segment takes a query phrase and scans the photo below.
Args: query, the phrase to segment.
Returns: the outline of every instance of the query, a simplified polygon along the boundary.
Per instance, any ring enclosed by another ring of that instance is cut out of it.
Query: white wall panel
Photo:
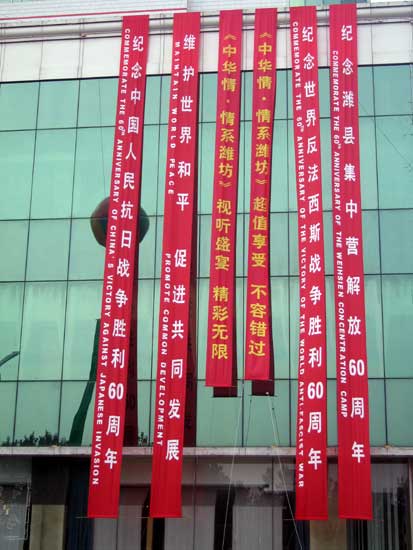
[[[375,64],[408,63],[413,63],[413,46],[412,42],[413,26],[411,22],[409,23],[391,23],[374,25],[372,29],[372,40],[373,62]]]
[[[320,28],[319,26],[317,35],[318,37],[318,60],[319,66],[329,66],[329,28],[326,26]]]
[[[40,72],[40,79],[54,79],[77,78],[80,76],[80,40],[54,40],[52,41],[44,41],[42,50]]]
[[[208,32],[206,33],[202,33],[201,40],[201,50],[200,71],[204,72],[208,72],[217,71],[218,57],[218,44],[219,40],[217,32]]]
[[[372,38],[371,40],[372,32],[372,25],[359,25],[358,30],[358,61],[359,65],[369,65],[373,63],[372,58]]]
[[[2,44],[2,64],[1,81],[39,80],[40,76],[41,57],[42,49],[42,42],[28,43]]]
[[[94,39],[87,39],[83,41],[83,50],[81,72],[81,78],[101,77],[118,75],[119,71],[120,47],[120,38],[96,38]]]

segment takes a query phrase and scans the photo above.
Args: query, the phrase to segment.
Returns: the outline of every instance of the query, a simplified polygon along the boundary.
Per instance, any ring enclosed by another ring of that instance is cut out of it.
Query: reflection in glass
[[[19,379],[34,380],[55,380],[61,378],[64,331],[64,319],[66,300],[66,283],[54,282],[52,283],[27,283],[25,293],[20,365]]]

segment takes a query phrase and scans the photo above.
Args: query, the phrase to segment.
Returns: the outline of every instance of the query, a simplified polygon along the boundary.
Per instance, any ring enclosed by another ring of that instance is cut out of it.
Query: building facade
[[[125,447],[119,520],[87,520],[86,505],[94,395],[93,367],[102,288],[104,253],[91,228],[91,214],[109,194],[122,14],[147,10],[143,2],[119,1],[115,10],[105,0],[0,2],[0,107],[0,547],[5,550],[232,549],[409,549],[412,543],[413,366],[413,3],[360,4],[358,10],[360,135],[374,520],[370,522],[337,520],[337,462],[335,356],[328,45],[328,6],[318,6],[320,101],[327,296],[329,491],[330,518],[328,522],[294,522],[294,473],[298,346],[298,250],[288,5],[279,4],[277,50],[277,84],[271,195],[271,279],[276,388],[274,397],[251,395],[251,383],[243,381],[245,302],[251,132],[253,9],[272,2],[153,1],[146,98],[141,202],[150,222],[139,249],[139,270],[137,343],[138,445]],[[197,323],[197,379],[196,446],[185,449],[182,520],[149,520],[148,515],[158,335],[159,288],[171,51],[172,11],[202,11],[202,32],[199,123]],[[204,387],[215,130],[218,45],[218,9],[234,7],[244,9],[242,96],[237,233],[237,337],[238,397],[214,398],[212,389]]]

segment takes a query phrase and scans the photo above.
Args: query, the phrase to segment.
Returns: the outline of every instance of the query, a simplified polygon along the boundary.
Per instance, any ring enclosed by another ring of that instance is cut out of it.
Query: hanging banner
[[[173,34],[172,67],[169,110],[162,261],[160,291],[158,360],[154,429],[153,460],[150,511],[151,517],[181,517],[181,488],[188,346],[192,237],[196,174],[199,45],[200,39],[200,13],[195,13],[174,14]]]
[[[125,416],[125,404],[129,358],[129,345],[134,273],[140,198],[142,147],[149,20],[147,16],[123,18],[120,66],[110,197],[108,216],[97,373],[89,487],[88,518],[117,518],[118,512],[120,482]]]
[[[235,386],[236,380],[236,347],[234,293],[235,279],[236,223],[238,178],[240,113],[242,33],[242,10],[220,11],[217,104],[215,150],[214,187],[213,193],[208,321],[208,330],[206,364],[206,386],[223,387]]]
[[[269,242],[270,232],[270,199],[272,147],[276,85],[276,39],[277,9],[256,9],[255,14],[252,119],[250,210],[248,256],[245,365],[245,380],[267,381],[273,377],[272,352],[271,299]]]
[[[337,385],[339,518],[372,519],[368,391],[362,236],[362,221],[360,179],[358,109],[357,48],[357,14],[355,5],[330,6],[330,78],[333,216],[335,283],[336,347]]]
[[[326,387],[326,336],[323,217],[320,144],[317,31],[316,7],[291,8],[291,37],[293,97],[298,229],[299,287],[299,353],[298,376],[298,399],[296,445],[296,518],[303,520],[326,519],[328,514],[327,497],[327,465],[326,448],[327,442]]]

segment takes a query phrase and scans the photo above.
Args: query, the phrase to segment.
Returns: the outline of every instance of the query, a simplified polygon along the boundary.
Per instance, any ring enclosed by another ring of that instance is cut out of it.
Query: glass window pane
[[[201,86],[201,115],[200,122],[216,122],[217,90],[217,73],[202,73],[200,82]]]
[[[70,253],[69,279],[103,279],[105,248],[99,244],[95,239],[91,229],[90,222],[88,219],[73,219],[72,223]]]
[[[407,116],[376,117],[377,151],[379,192],[380,208],[406,208],[413,207],[413,133],[412,118]]]
[[[288,173],[287,152],[288,146],[287,123],[286,119],[282,121],[276,120],[274,124],[274,131],[272,155],[273,155],[272,163],[271,182],[271,199],[270,212],[284,212],[288,210]],[[250,174],[247,174],[247,181],[250,181]]]
[[[377,181],[376,158],[376,144],[374,122],[374,117],[363,117],[359,119],[360,147],[360,162],[362,209],[377,209]]]
[[[370,444],[373,446],[381,446],[386,445],[386,427],[385,404],[384,386],[385,382],[381,380],[369,380],[369,395],[370,427]]]
[[[28,82],[26,83],[0,84],[0,130],[8,130],[31,129],[36,128],[36,123],[38,100],[39,82]]]
[[[328,434],[328,440],[327,442],[328,446],[337,446],[337,413],[336,384],[336,380],[327,380],[327,412]]]
[[[379,115],[411,114],[412,106],[407,98],[411,98],[411,90],[412,84],[411,67],[407,64],[405,65],[397,65],[379,66],[373,67],[374,75],[374,94],[376,114]]]
[[[201,380],[198,384],[197,421],[197,446],[237,446],[241,445],[242,437],[241,423],[242,407],[242,397],[213,398],[213,389],[209,387],[205,387],[205,382]],[[238,391],[238,395],[241,396],[241,384],[239,384]]]
[[[412,403],[413,379],[406,379],[396,380],[388,379],[386,382],[386,401],[387,411],[388,445],[403,446],[413,446],[413,430],[411,429],[413,422],[413,410]]]
[[[16,388],[17,384],[14,382],[4,382],[3,379],[0,383],[0,415],[1,419],[0,426],[0,446],[8,446],[12,445],[13,439],[13,433],[15,416],[16,396]]]
[[[358,77],[359,99],[359,113],[360,117],[368,116],[372,116],[374,113],[373,96],[373,74],[371,65],[366,67],[358,67]]]
[[[64,320],[66,297],[66,283],[54,283],[26,283],[24,305],[21,351],[19,380],[38,380],[57,379],[61,378],[64,329]]]
[[[368,368],[369,377],[384,377],[383,344],[382,310],[381,287],[380,276],[366,276],[364,280],[365,284],[365,301],[367,346]]]
[[[289,296],[290,312],[290,336],[289,340],[290,352],[290,374],[291,378],[297,378],[298,374],[298,363],[299,325],[299,281],[298,277],[291,277],[289,280],[290,292]]]
[[[271,397],[259,397],[250,395],[250,390],[244,398],[244,424],[243,445],[248,446],[290,446],[289,419],[289,402],[290,398],[289,391],[289,381],[283,380],[276,380],[275,392],[275,396]],[[250,384],[246,385],[249,389]]]
[[[153,216],[149,218],[149,227],[143,239],[139,244],[139,278],[154,278],[155,274],[155,255],[162,253],[156,246],[156,239],[157,227],[156,229],[157,218]]]
[[[336,348],[335,344],[336,340],[335,327],[335,313],[334,290],[334,279],[332,275],[325,278],[326,289],[326,329],[327,361],[327,377],[332,378],[336,378]],[[298,312],[294,314],[297,318],[298,323]],[[298,326],[297,328],[297,339],[298,337]]]
[[[413,234],[412,230],[413,226],[413,210],[397,211],[380,211],[380,218],[382,268],[383,273],[413,273]]]
[[[289,349],[289,339],[290,335],[289,330],[289,283],[287,278],[279,277],[271,278],[272,325],[273,335],[274,369],[276,384],[276,395],[280,395],[277,384],[280,378],[289,378],[290,372]]]
[[[211,238],[211,215],[204,215],[198,217],[199,224],[198,235],[199,242],[198,275],[200,277],[209,277],[210,269]]]
[[[157,214],[163,216],[164,210],[165,181],[166,167],[167,134],[167,125],[163,125],[159,128],[158,167],[158,179],[157,177],[158,185]]]
[[[168,124],[169,105],[170,85],[170,75],[166,75],[162,76],[161,85],[161,94],[160,117],[160,124]]]
[[[204,214],[213,212],[212,211],[214,176],[214,162],[215,140],[215,124],[211,123],[205,123],[200,126],[199,134],[200,140],[199,163],[199,174],[198,187],[199,191],[198,195],[199,213]]]
[[[2,199],[0,202],[0,218],[5,219],[25,219],[29,217],[30,201],[30,195],[32,178],[35,131],[24,132],[20,131],[18,132],[0,132],[0,164]]]
[[[252,85],[253,71],[246,71],[241,73],[242,75],[242,85],[241,108],[241,120],[246,121],[252,121]]]
[[[331,130],[330,119],[321,119],[320,122],[321,157],[322,163],[321,169],[322,185],[322,194],[323,210],[332,210],[332,195],[331,172]],[[296,185],[295,176],[292,181],[293,185]]]
[[[156,248],[159,252],[155,255],[155,278],[160,279],[161,267],[161,253],[163,241],[163,217],[157,216],[156,221]],[[200,223],[198,220],[198,224]]]
[[[28,222],[24,221],[11,221],[9,222],[0,222],[0,255],[1,259],[0,266],[0,281],[20,281],[24,279],[26,256],[27,239],[28,231]]]
[[[153,428],[150,421],[151,415],[152,394],[155,390],[155,384],[148,381],[143,381],[139,380],[138,383],[138,445],[144,446],[149,444],[150,433]]]
[[[413,315],[413,305],[412,301],[413,291],[413,275],[400,276],[394,275],[392,276],[383,276],[382,280],[383,288],[383,307],[384,341],[385,367],[386,376],[391,377],[395,377],[412,376],[412,371],[410,359],[413,355],[413,341],[412,337]]]
[[[197,350],[197,360],[198,364],[197,375],[198,378],[205,378],[206,366],[206,351],[207,341],[208,319],[207,310],[208,312],[209,286],[209,279],[198,279],[197,292],[197,305],[199,313],[200,311],[206,312],[202,315],[198,315],[197,329],[198,333]]]
[[[31,218],[70,218],[71,210],[73,178],[76,130],[51,130],[49,131],[39,131],[37,135],[35,165],[34,170]]]
[[[151,379],[152,373],[156,374],[157,360],[157,353],[153,356],[153,347],[147,344],[150,342],[158,343],[158,334],[153,332],[153,319],[159,315],[159,311],[154,308],[154,281],[150,280],[140,280],[138,291],[138,324],[137,329],[138,339],[137,360],[138,378],[143,379]]]
[[[152,446],[154,439],[154,422],[155,406],[156,386],[156,382],[151,382],[150,385],[151,388],[150,393],[150,403],[148,407],[148,411],[149,409],[151,414],[149,422],[149,427],[150,431],[149,436],[149,442]],[[143,390],[147,389],[147,386],[144,382],[141,389]],[[148,400],[146,398],[145,403],[148,403]],[[141,394],[139,389],[139,394],[138,399]],[[139,401],[138,406],[139,408]],[[139,410],[140,412],[140,407]]]
[[[60,81],[40,82],[40,88],[39,101],[38,128],[63,128],[76,126],[78,102],[79,80],[67,81]]]
[[[275,119],[287,119],[287,70],[278,70],[276,74],[277,81],[276,98],[276,106]]]
[[[89,379],[92,368],[92,359],[94,355],[96,342],[95,338],[97,322],[101,314],[102,282],[77,282],[68,284],[68,292],[66,320],[63,375],[64,379],[85,380]],[[96,363],[94,367],[96,370]],[[95,373],[93,377],[95,380]]]
[[[286,71],[287,87],[287,115],[288,119],[292,119],[293,118],[293,114],[292,93],[292,71],[293,70],[289,69]]]
[[[115,117],[117,98],[117,94],[118,78],[102,78],[100,79],[85,79],[80,81],[78,127],[86,126],[88,127],[95,126],[113,126],[115,123]]]
[[[113,128],[90,128],[86,129],[78,129],[77,134],[74,187],[73,200],[73,217],[89,217],[101,201],[110,194],[110,184],[112,161],[114,130]]]
[[[288,275],[288,213],[283,214],[270,214],[270,272],[271,276]],[[248,267],[246,265],[246,273]],[[248,241],[245,241],[246,246]]]
[[[26,280],[67,280],[69,243],[70,220],[55,220],[37,221],[33,220],[30,224],[29,244],[28,248],[27,271]]]
[[[156,207],[158,200],[158,192],[161,192],[161,187],[158,183],[159,141],[159,126],[144,126],[142,174],[141,204],[147,214],[152,215],[156,214]]]
[[[55,445],[58,444],[58,424],[60,392],[60,382],[20,382],[18,386],[16,416],[15,439],[14,445],[45,446]]]
[[[319,82],[319,99],[320,117],[325,118],[330,117],[330,87],[329,83],[330,73],[329,68],[321,68],[318,70]]]
[[[147,76],[146,82],[145,101],[145,107],[144,122],[146,125],[151,124],[158,124],[160,116],[160,101],[161,83],[162,77],[157,75],[155,76]]]
[[[59,444],[63,445],[65,444],[73,446],[90,445],[92,438],[92,430],[95,394],[94,389],[96,384],[85,382],[64,382],[62,385],[62,391],[60,411]]]
[[[240,133],[239,173],[238,176],[238,203],[237,210],[239,213],[249,211],[250,201],[250,185],[251,163],[251,122],[241,122]]]
[[[363,254],[364,272],[369,274],[380,273],[380,253],[379,242],[378,219],[378,211],[363,211],[362,214],[363,242]]]
[[[19,357],[23,299],[23,284],[13,283],[1,283],[0,288],[0,380],[16,380]]]

